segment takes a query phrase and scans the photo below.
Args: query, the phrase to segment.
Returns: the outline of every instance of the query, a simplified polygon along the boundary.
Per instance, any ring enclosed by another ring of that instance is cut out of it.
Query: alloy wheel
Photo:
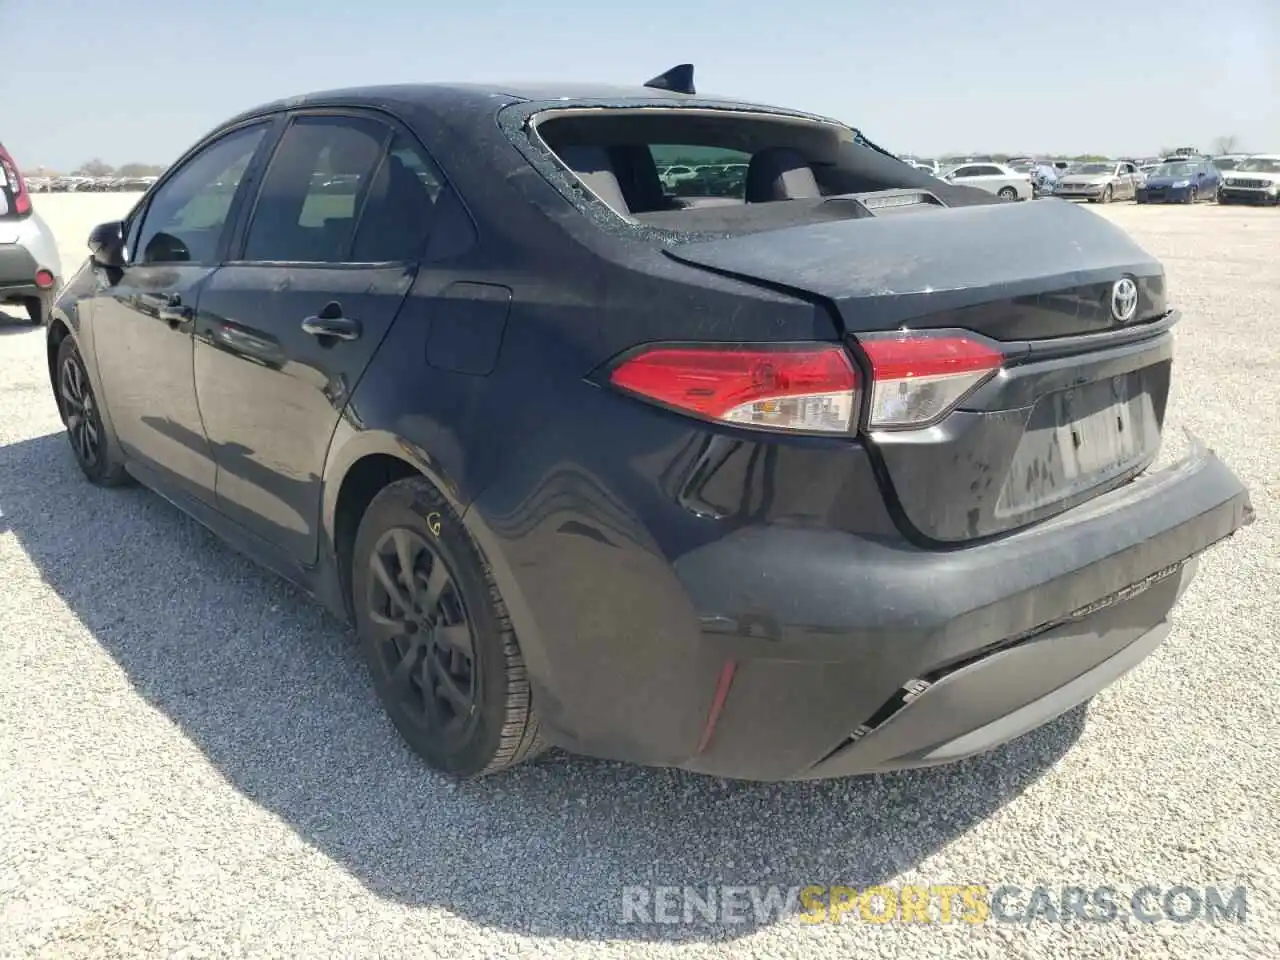
[[[434,734],[450,738],[463,736],[477,717],[478,692],[473,630],[456,583],[440,553],[420,534],[407,528],[391,528],[380,537],[369,559],[370,574],[366,599],[368,618],[374,630],[389,693],[410,720]]]
[[[59,390],[68,433],[75,453],[84,465],[91,468],[98,463],[100,452],[100,434],[94,397],[83,367],[74,351],[63,362],[59,378]]]

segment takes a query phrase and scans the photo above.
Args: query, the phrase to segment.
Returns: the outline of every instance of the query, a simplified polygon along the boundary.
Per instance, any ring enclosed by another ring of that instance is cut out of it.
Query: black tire
[[[1000,189],[997,193],[997,195],[1000,199],[1008,201],[1016,201],[1018,198],[1018,194],[1016,189],[1012,187],[1006,187]]]
[[[1187,202],[1189,205],[1193,205],[1198,202],[1198,190],[1195,186],[1191,186],[1188,190],[1187,198]]]
[[[545,749],[524,663],[511,623],[487,563],[459,518],[438,491],[424,478],[410,478],[390,484],[376,496],[361,519],[351,563],[352,607],[360,642],[376,691],[393,723],[410,747],[432,768],[464,779],[494,773],[533,757]],[[402,577],[406,562],[412,576]],[[387,584],[394,584],[398,600]]]
[[[108,488],[128,485],[131,481],[114,438],[110,436],[102,420],[99,405],[78,347],[72,336],[68,335],[60,343],[56,360],[55,396],[75,459],[88,480],[95,485]]]
[[[1113,188],[1111,184],[1107,184],[1101,196],[1101,203],[1108,204],[1112,202],[1113,196]]]

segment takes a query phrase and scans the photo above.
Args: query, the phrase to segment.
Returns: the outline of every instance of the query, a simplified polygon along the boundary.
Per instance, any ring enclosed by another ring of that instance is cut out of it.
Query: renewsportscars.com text
[[[658,924],[761,924],[794,917],[805,923],[930,923],[937,924],[1119,922],[1129,919],[1141,923],[1245,923],[1248,912],[1248,888],[1152,884],[1126,890],[1109,886],[1033,886],[970,884],[940,884],[862,887],[813,885],[786,887],[775,885],[719,886],[630,886],[622,888],[621,909],[623,923]]]

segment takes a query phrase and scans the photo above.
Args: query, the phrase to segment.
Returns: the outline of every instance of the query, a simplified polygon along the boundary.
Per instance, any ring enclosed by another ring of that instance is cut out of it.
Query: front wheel
[[[1187,203],[1193,205],[1199,200],[1197,187],[1193,186],[1189,188],[1187,198],[1188,196]]]
[[[352,604],[360,642],[376,690],[388,715],[408,745],[432,768],[459,777],[474,777],[506,769],[544,750],[526,670],[507,611],[480,550],[442,495],[425,478],[410,478],[390,484],[374,498],[360,523],[351,564]]]
[[[1104,189],[1101,198],[1101,202],[1104,204],[1108,204],[1112,202],[1113,196],[1113,187],[1109,183]]]
[[[1017,200],[1018,196],[1016,188],[1006,186],[998,191],[997,195],[1001,200],[1012,201]]]
[[[77,463],[89,481],[104,488],[126,485],[130,479],[103,422],[98,401],[93,391],[89,376],[75,340],[69,334],[60,342],[56,362],[56,399]]]

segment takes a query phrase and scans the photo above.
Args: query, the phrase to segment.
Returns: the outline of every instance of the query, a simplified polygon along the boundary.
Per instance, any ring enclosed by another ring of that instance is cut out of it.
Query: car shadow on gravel
[[[747,912],[741,923],[714,922],[695,912],[692,924],[624,923],[623,889],[640,885],[776,885],[783,889],[815,884],[865,886],[890,881],[991,815],[1029,786],[1072,745],[1082,729],[1084,708],[985,756],[929,771],[811,783],[758,785],[551,754],[505,775],[459,785],[428,772],[403,746],[376,701],[351,635],[296,590],[240,557],[159,497],[140,489],[101,491],[83,481],[60,433],[0,448],[0,531],[14,534],[41,574],[127,675],[138,695],[172,719],[234,788],[274,814],[377,896],[415,907],[440,907],[479,924],[528,934],[590,940],[706,941],[732,939],[778,921],[777,914]]]
[[[37,329],[27,320],[18,314],[6,312],[6,308],[0,308],[0,336],[4,336],[25,333],[30,333]]]

